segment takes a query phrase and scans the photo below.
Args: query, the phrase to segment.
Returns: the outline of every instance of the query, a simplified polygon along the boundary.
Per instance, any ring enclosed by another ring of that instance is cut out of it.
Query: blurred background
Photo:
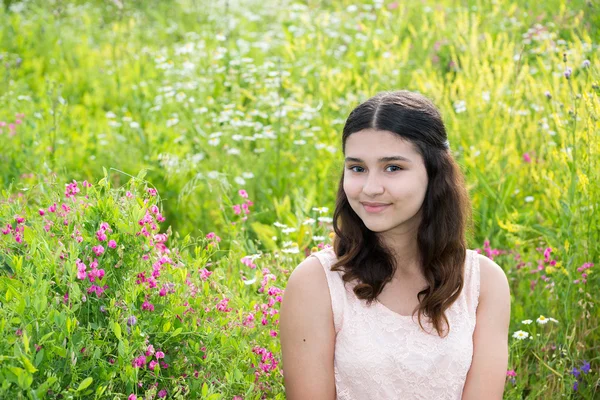
[[[0,395],[34,398],[151,396],[207,398],[283,398],[276,311],[289,273],[305,256],[329,243],[335,195],[342,168],[341,131],[350,110],[379,91],[406,89],[426,94],[441,109],[452,151],[465,174],[473,206],[474,230],[469,232],[469,244],[496,261],[508,275],[512,291],[511,351],[505,396],[509,399],[600,397],[597,264],[600,247],[599,179],[599,57],[600,5],[592,1],[252,1],[126,1],[6,1],[0,3],[0,209],[0,334]],[[148,211],[157,221],[137,239],[116,239],[112,259],[129,269],[107,270],[105,279],[115,279],[121,289],[96,294],[93,312],[87,297],[76,311],[61,299],[92,287],[76,275],[85,256],[109,257],[110,246],[98,255],[103,221],[125,236]],[[204,296],[197,305],[208,325],[176,320],[191,290],[185,276],[175,274],[163,282],[182,303],[159,294],[160,286],[142,288],[140,274],[151,265],[136,264],[151,247],[160,261],[166,246],[175,250],[188,267],[200,272],[196,289]],[[149,337],[169,350],[177,327],[206,343],[181,341],[192,347],[166,352],[172,373],[144,372],[136,363],[147,351]],[[92,208],[49,228],[52,204],[72,204],[86,193]],[[268,322],[249,326],[261,302],[269,309]],[[58,348],[39,356],[43,335],[62,331],[46,338]],[[150,319],[134,312],[149,311],[153,296],[163,302]],[[208,343],[216,350],[205,359],[199,349]],[[160,232],[173,240],[161,248]],[[183,361],[193,353],[200,355],[196,363]]]

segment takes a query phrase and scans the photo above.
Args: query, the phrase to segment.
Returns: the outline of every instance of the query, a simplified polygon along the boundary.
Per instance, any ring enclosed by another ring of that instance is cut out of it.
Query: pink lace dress
[[[341,272],[329,270],[337,258],[332,247],[330,247],[310,255],[319,259],[326,273],[331,299],[336,337],[334,359],[335,383],[338,400],[376,400],[395,399],[460,400],[473,355],[473,334],[475,326],[480,283],[477,251],[467,250],[465,270],[465,285],[459,297],[446,312],[450,327],[450,334],[441,339],[426,317],[422,317],[423,326],[432,334],[422,331],[416,317],[402,316],[376,301],[368,307],[365,301],[357,298],[352,290],[352,283],[344,285]]]

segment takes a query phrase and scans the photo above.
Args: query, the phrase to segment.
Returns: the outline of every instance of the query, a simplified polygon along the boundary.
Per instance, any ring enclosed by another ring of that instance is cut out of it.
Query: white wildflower
[[[520,340],[527,339],[525,338],[529,337],[529,333],[526,332],[521,330],[517,330],[513,335],[513,338]]]

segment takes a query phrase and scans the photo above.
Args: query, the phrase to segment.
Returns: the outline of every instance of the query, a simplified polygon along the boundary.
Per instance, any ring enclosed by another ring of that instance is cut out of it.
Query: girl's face
[[[412,143],[391,132],[372,129],[366,129],[350,135],[346,140],[343,188],[351,207],[362,220],[366,227],[374,232],[395,236],[417,231],[421,220],[421,209],[428,185],[427,171],[422,158],[415,149]],[[368,203],[378,203],[384,205],[379,207],[370,207]]]

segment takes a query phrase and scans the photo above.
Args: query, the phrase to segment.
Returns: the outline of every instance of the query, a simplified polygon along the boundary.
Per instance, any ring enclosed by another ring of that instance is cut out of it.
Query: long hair
[[[402,90],[391,92],[381,92],[359,105],[349,114],[343,130],[342,147],[344,155],[349,135],[364,129],[373,129],[391,132],[412,143],[424,161],[428,178],[428,185],[422,207],[423,218],[418,229],[417,237],[421,269],[428,284],[427,288],[419,292],[418,323],[424,331],[421,316],[429,317],[439,336],[443,336],[442,321],[450,328],[445,312],[458,298],[464,286],[463,274],[467,248],[465,233],[471,226],[471,207],[463,176],[447,145],[447,134],[439,111],[431,101],[422,95],[408,91]],[[331,269],[335,271],[343,271],[343,282],[360,281],[353,288],[355,295],[369,305],[373,302],[392,278],[396,269],[395,260],[392,254],[374,232],[368,229],[351,207],[343,188],[344,174],[342,170],[333,218],[334,237],[333,246],[338,259]]]

